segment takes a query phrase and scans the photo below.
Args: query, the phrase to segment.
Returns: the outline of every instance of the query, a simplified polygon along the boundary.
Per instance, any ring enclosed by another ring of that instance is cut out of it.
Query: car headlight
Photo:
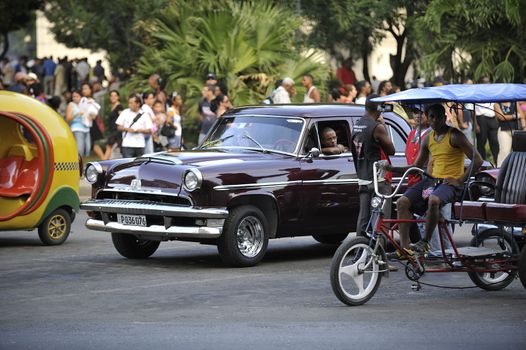
[[[487,186],[481,185],[480,184],[479,189],[482,195],[488,197],[493,197],[495,193],[494,188]],[[486,174],[483,174],[476,177],[477,182],[478,181],[485,182],[493,184],[495,184],[495,180],[490,176]]]
[[[95,162],[88,164],[84,173],[86,180],[92,184],[98,181],[99,175],[102,174],[102,168],[99,163]]]
[[[202,181],[202,175],[199,170],[195,169],[190,169],[185,173],[183,181],[184,188],[188,191],[193,191],[201,187]]]
[[[379,197],[373,197],[371,201],[371,207],[373,208],[377,208],[381,205],[382,201],[383,200]]]

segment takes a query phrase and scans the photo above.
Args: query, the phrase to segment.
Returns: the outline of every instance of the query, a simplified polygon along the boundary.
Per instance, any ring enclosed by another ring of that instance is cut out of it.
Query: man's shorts
[[[427,202],[430,195],[434,195],[440,199],[440,207],[442,207],[448,203],[452,203],[462,194],[462,189],[448,184],[445,184],[436,179],[432,179],[424,178],[413,186],[407,189],[403,196],[407,197],[411,202],[411,209],[413,213],[423,216],[427,209]]]

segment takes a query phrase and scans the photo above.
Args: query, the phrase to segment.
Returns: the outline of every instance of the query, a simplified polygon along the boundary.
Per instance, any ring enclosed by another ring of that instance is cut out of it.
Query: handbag
[[[160,131],[160,134],[165,137],[170,138],[175,136],[176,129],[173,125],[165,123],[162,127]]]

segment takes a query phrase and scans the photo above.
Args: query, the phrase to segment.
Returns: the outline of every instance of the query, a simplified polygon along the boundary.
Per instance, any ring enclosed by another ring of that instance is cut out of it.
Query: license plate
[[[146,220],[146,216],[142,215],[133,215],[121,214],[117,214],[117,219],[118,223],[125,225],[140,226],[147,226]]]

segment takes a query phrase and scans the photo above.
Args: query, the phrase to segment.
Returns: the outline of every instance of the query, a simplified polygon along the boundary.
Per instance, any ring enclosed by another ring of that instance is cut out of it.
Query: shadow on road
[[[188,251],[182,251],[179,249],[162,249],[155,253],[151,258],[143,260],[133,260],[123,259],[127,265],[147,266],[166,268],[179,267],[183,265],[188,267],[203,268],[229,268],[221,260],[215,246],[210,246],[191,249]],[[331,258],[338,246],[334,245],[326,245],[314,242],[299,242],[280,244],[276,241],[270,243],[267,253],[259,265],[265,265],[278,264],[286,262],[305,261],[312,261],[318,259],[324,259]]]

